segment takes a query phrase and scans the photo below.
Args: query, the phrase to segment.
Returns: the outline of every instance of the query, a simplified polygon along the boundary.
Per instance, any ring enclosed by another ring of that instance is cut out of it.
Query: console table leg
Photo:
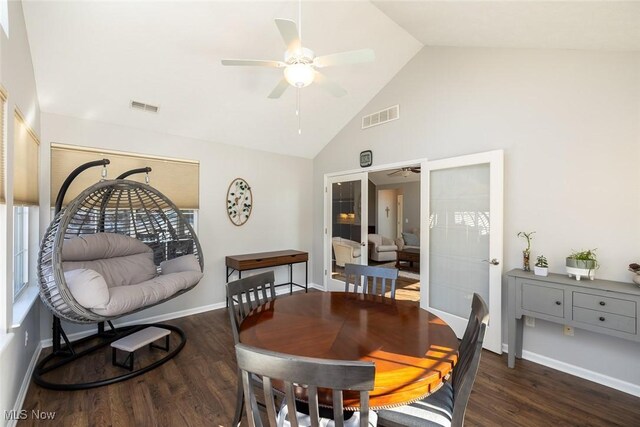
[[[292,295],[293,289],[293,265],[291,264],[289,264],[289,277],[290,291],[290,295]]]

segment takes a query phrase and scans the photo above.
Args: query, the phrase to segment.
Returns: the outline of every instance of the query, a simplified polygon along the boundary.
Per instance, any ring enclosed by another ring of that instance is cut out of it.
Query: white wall
[[[601,266],[597,277],[629,282],[631,277],[626,265],[640,260],[640,53],[520,49],[445,48],[426,47],[346,126],[314,160],[314,254],[322,253],[323,174],[330,172],[358,169],[359,151],[372,149],[375,165],[427,157],[432,160],[497,149],[505,151],[504,272],[520,266],[523,242],[515,236],[518,231],[537,231],[532,247],[533,258],[542,252],[549,258],[551,272],[563,272],[564,258],[572,249],[597,248]],[[563,336],[561,326],[537,320],[535,329],[525,328],[524,349],[581,368],[640,386],[640,344],[579,330],[571,337]],[[400,120],[365,130],[360,130],[360,116],[400,103]],[[322,281],[321,262],[314,265],[314,282]]]
[[[380,185],[375,188],[380,189],[385,189],[396,188],[399,194],[403,195],[403,213],[402,226],[403,232],[410,232],[420,227],[420,181],[418,181],[405,183]]]
[[[377,205],[377,224],[376,233],[389,238],[394,239],[396,238],[397,203],[397,195],[398,193],[396,189],[388,189],[380,190],[380,188],[377,192],[376,207]]]
[[[53,142],[196,160],[200,160],[200,208],[197,234],[201,243],[205,261],[205,276],[198,286],[191,291],[166,303],[119,320],[123,321],[206,307],[212,304],[223,304],[225,296],[225,255],[231,255],[285,249],[311,250],[311,234],[312,222],[311,200],[312,160],[268,153],[228,145],[145,131],[93,121],[42,113],[42,123],[45,157],[49,156],[48,146]],[[227,218],[225,200],[229,184],[235,177],[242,177],[252,186],[253,209],[249,221],[241,227],[233,225]],[[42,323],[43,337],[50,337],[50,314],[43,310]],[[304,280],[304,264],[299,264],[294,267],[294,278],[301,284]],[[284,283],[287,269],[279,266],[276,270],[276,280]],[[79,330],[78,325],[64,324],[66,331],[73,332]],[[48,163],[42,175],[50,175]]]
[[[0,380],[0,425],[5,425],[4,411],[14,409],[22,384],[30,362],[35,353],[40,338],[38,321],[39,313],[37,304],[31,308],[19,327],[11,328],[12,318],[13,276],[12,272],[13,254],[12,239],[4,237],[13,235],[12,194],[11,190],[13,171],[14,112],[17,107],[23,114],[27,123],[36,133],[40,134],[40,114],[29,46],[25,28],[21,1],[10,1],[8,5],[10,31],[8,38],[4,32],[0,30],[0,83],[7,92],[6,153],[7,205],[0,207],[4,211],[1,216],[0,233],[3,237],[0,241],[2,258],[0,262],[0,302],[2,318],[0,322],[0,365],[2,382]],[[29,343],[25,347],[25,335],[28,331]]]

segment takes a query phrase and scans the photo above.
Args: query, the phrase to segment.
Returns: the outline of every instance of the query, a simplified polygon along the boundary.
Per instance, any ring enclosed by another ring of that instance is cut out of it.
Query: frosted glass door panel
[[[429,285],[429,305],[434,308],[464,318],[468,317],[473,293],[478,293],[489,303],[489,269],[490,205],[490,165],[486,163],[446,169],[431,170],[430,177]]]

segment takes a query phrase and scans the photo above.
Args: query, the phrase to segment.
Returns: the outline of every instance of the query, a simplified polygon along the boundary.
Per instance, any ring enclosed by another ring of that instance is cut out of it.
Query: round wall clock
[[[227,211],[230,221],[237,226],[241,226],[247,222],[250,216],[252,208],[252,193],[249,185],[243,178],[236,178],[231,183],[228,189],[227,196]]]

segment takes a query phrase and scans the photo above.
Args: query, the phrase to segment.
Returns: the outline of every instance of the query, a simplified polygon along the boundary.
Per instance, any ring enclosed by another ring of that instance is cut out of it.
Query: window
[[[13,264],[14,272],[13,276],[14,296],[14,301],[29,282],[29,208],[25,206],[14,206],[14,248],[13,252],[14,256]]]
[[[114,179],[122,173],[134,169],[146,167],[151,167],[149,184],[164,194],[181,210],[197,210],[199,206],[199,161],[166,158],[101,149],[59,144],[52,144],[51,151],[51,205],[53,206],[59,190],[67,176],[77,167],[86,162],[104,159],[109,159],[111,163],[107,166],[108,172],[108,179]],[[101,168],[94,168],[84,172],[76,178],[69,188],[62,205],[66,205],[82,191],[100,180],[101,176]],[[136,174],[126,178],[135,181],[144,182],[145,178],[144,174]]]
[[[5,119],[6,97],[5,92],[0,85],[0,204],[5,204],[5,159],[4,161],[5,155],[4,145],[5,137]]]
[[[36,135],[26,122],[20,112],[16,109],[14,120],[14,143],[13,194],[13,280],[13,302],[17,300],[20,294],[29,284],[29,262],[35,263],[35,257],[29,257],[30,252],[34,254],[37,243],[33,242],[37,235],[37,217],[39,198],[38,172],[39,168],[39,141]],[[30,243],[33,249],[30,251]]]
[[[6,36],[9,37],[9,28],[8,5],[8,0],[0,0],[0,26],[3,30]]]

